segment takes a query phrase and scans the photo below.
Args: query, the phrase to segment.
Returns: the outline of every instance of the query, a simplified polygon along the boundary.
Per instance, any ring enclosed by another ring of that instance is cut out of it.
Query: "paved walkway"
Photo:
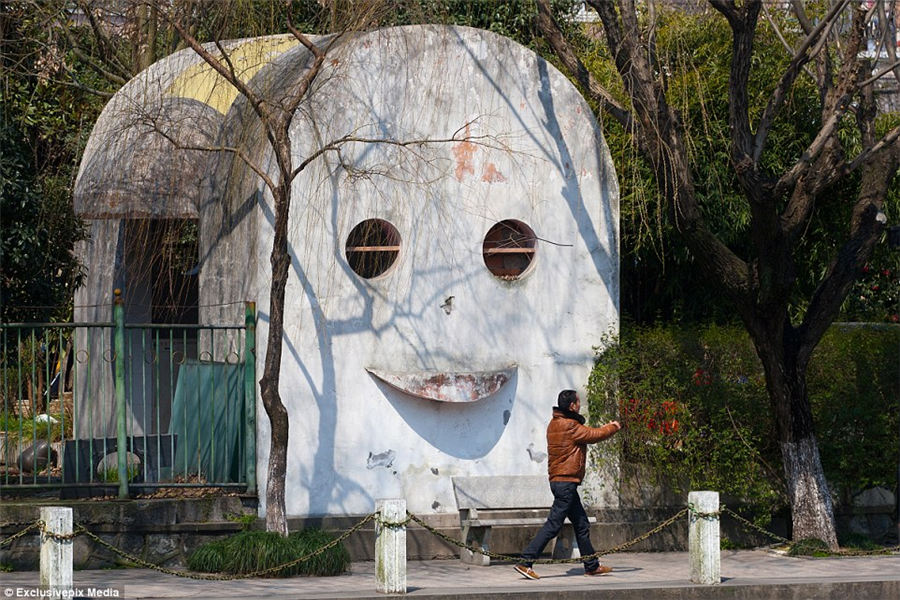
[[[613,573],[602,577],[584,577],[580,565],[535,565],[541,580],[526,580],[513,571],[511,564],[502,563],[484,567],[468,567],[455,560],[412,561],[408,563],[408,596],[433,599],[504,598],[508,599],[529,598],[655,598],[678,599],[711,598],[824,598],[842,600],[900,598],[900,555],[821,559],[784,557],[765,550],[722,552],[722,583],[713,587],[690,584],[688,555],[684,553],[623,553],[604,557],[604,563],[613,566]],[[186,579],[143,569],[75,571],[75,588],[95,588],[111,597],[145,599],[172,599],[177,598],[226,600],[232,598],[263,599],[336,599],[385,598],[375,592],[374,562],[353,563],[350,574],[334,577],[299,577],[287,579],[260,579],[217,582]],[[0,573],[0,592],[5,597],[39,597],[29,593],[39,582],[38,572]]]

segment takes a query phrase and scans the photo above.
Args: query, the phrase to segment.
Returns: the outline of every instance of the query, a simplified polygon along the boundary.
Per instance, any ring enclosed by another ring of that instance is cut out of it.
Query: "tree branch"
[[[563,65],[567,69],[598,104],[624,127],[627,131],[631,131],[633,127],[632,118],[628,110],[622,105],[597,81],[576,54],[566,39],[552,15],[549,0],[537,0],[538,9],[537,24],[539,30]]]
[[[215,43],[222,53],[224,59],[220,60],[200,44],[184,27],[178,19],[173,17],[168,11],[161,11],[162,13],[186,44],[192,49],[212,68],[244,96],[260,118],[266,121],[271,117],[270,111],[264,107],[263,99],[248,85],[241,81],[230,62],[227,53],[222,48],[217,39]],[[227,65],[222,65],[224,60]]]
[[[900,67],[900,59],[896,59],[896,60],[886,67],[878,71],[873,75],[869,78],[865,80],[860,83],[860,87],[864,87],[873,83],[885,75],[891,72],[895,72],[898,67]]]
[[[470,142],[474,140],[486,139],[490,136],[470,136],[458,137],[454,135],[448,138],[426,138],[411,140],[399,140],[380,138],[371,138],[348,135],[332,141],[324,145],[308,156],[297,166],[291,174],[291,180],[295,177],[311,163],[328,152],[339,151],[341,147],[349,143],[360,143],[395,146],[403,148],[413,146],[422,146],[430,144],[459,142],[463,141]],[[459,128],[457,132],[465,128]]]
[[[796,53],[788,42],[781,29],[772,17],[765,3],[763,3],[763,11],[766,18],[785,50],[792,56]],[[814,73],[813,74],[805,64],[802,69],[813,81],[817,83],[817,79]]]
[[[77,5],[88,20],[100,48],[107,58],[115,57],[115,53],[112,46],[112,42],[97,20],[93,10],[82,0],[78,0]],[[128,72],[128,79],[135,74]]]
[[[328,41],[324,49],[320,48],[294,26],[291,19],[290,13],[288,13],[288,28],[292,34],[314,57],[313,63],[304,75],[295,93],[290,98],[284,110],[291,115],[299,106],[309,89],[312,83],[318,75],[324,62],[326,56],[333,46],[343,34],[344,32],[339,33],[331,37]]]
[[[181,150],[208,152],[229,152],[236,156],[255,173],[262,179],[264,183],[270,190],[275,188],[276,184],[268,175],[268,174],[249,158],[243,150],[237,147],[227,146],[207,146],[184,144],[169,134],[156,124],[155,120],[150,119],[153,132],[161,136],[169,142],[175,148]]]
[[[710,276],[721,285],[727,295],[743,306],[746,293],[751,285],[751,273],[748,265],[736,255],[707,228],[698,205],[679,122],[648,62],[646,49],[641,43],[634,3],[629,0],[621,0],[616,8],[611,0],[587,0],[597,11],[604,25],[604,31],[618,71],[634,107],[634,128],[632,132],[638,147],[653,169],[657,185],[677,229],[682,235],[692,254]]]
[[[795,52],[781,79],[772,94],[758,124],[753,147],[752,158],[754,166],[758,164],[767,137],[775,117],[783,105],[787,93],[793,85],[802,68],[814,55],[808,51],[819,39],[825,37],[833,25],[837,17],[850,0],[842,0],[833,6],[829,12],[807,36],[801,45]],[[823,46],[819,44],[814,52],[820,51]]]
[[[883,223],[878,220],[887,190],[897,171],[900,154],[900,150],[896,144],[878,156],[880,160],[869,161],[864,171],[857,200],[853,208],[849,237],[837,252],[820,284],[814,292],[800,328],[801,351],[798,359],[803,364],[807,363],[814,348],[833,320],[863,265],[870,255],[883,230]]]
[[[857,199],[852,210],[848,238],[832,261],[825,276],[813,295],[800,329],[803,348],[809,349],[800,357],[807,361],[812,350],[834,318],[864,263],[870,255],[884,228],[882,206],[900,163],[900,144],[897,140],[897,128],[877,143],[873,143],[877,108],[872,86],[865,86],[857,112],[857,120],[862,139],[863,147],[871,150],[866,160],[860,164],[861,178]]]
[[[834,135],[845,113],[852,96],[858,89],[859,50],[863,35],[865,21],[858,9],[854,9],[853,27],[843,55],[843,61],[836,84],[829,90],[823,102],[822,117],[822,124],[817,134],[806,150],[792,167],[781,176],[775,186],[775,197],[781,197],[806,174],[822,152],[832,143],[837,143]],[[785,212],[800,216],[809,214],[810,208],[788,206]],[[819,189],[809,190],[813,198],[829,179],[821,177]],[[795,219],[785,224],[789,228],[796,228],[799,224]]]
[[[73,53],[82,61],[93,69],[99,74],[111,82],[122,86],[130,80],[131,74],[124,77],[110,71],[94,60],[83,51],[75,42],[68,29],[66,29],[66,34],[69,39]]]
[[[749,116],[749,101],[747,93],[753,45],[758,17],[761,7],[761,0],[749,0],[739,9],[731,0],[710,0],[710,4],[726,17],[732,30],[732,58],[729,82],[729,124],[731,128],[733,160],[736,166],[736,172],[746,190],[752,190],[757,186],[753,156],[753,137],[751,131]]]

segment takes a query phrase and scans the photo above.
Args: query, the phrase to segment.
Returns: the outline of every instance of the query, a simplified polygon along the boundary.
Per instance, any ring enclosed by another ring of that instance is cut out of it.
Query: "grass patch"
[[[190,570],[209,573],[242,574],[252,573],[288,563],[309,554],[331,542],[334,538],[328,533],[318,529],[311,528],[295,532],[286,537],[273,532],[257,531],[243,531],[223,540],[212,542],[199,547],[188,558],[187,564]],[[288,577],[297,575],[316,576],[333,576],[345,572],[350,563],[349,553],[341,543],[309,559],[266,575],[266,577]]]
[[[791,545],[787,553],[790,556],[802,556],[825,557],[833,555],[827,544],[823,541],[815,538],[807,538],[796,542]]]

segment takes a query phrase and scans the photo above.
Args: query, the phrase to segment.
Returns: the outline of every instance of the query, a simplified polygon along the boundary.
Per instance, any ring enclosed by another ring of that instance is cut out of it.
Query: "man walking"
[[[606,439],[621,429],[619,421],[613,421],[599,428],[584,426],[585,419],[580,413],[580,400],[575,390],[564,390],[559,393],[557,405],[553,410],[553,415],[547,429],[548,459],[548,471],[551,491],[554,498],[547,520],[539,532],[522,553],[522,561],[513,568],[527,579],[538,579],[539,575],[532,570],[533,561],[537,559],[549,541],[558,535],[566,516],[572,524],[580,552],[584,556],[593,554],[594,550],[590,540],[590,525],[577,490],[584,476],[586,463],[587,445]],[[601,565],[595,556],[584,560],[585,575],[602,575],[612,571],[610,567]]]

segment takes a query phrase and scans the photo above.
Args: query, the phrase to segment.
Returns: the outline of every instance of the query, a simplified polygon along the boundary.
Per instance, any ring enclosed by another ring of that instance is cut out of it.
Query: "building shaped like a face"
[[[559,390],[571,387],[584,392],[596,345],[618,326],[618,191],[609,154],[591,110],[565,77],[530,51],[500,36],[470,28],[419,26],[374,31],[343,40],[331,50],[324,71],[294,117],[291,130],[295,166],[330,143],[334,148],[311,162],[293,181],[289,231],[290,272],[287,287],[280,392],[291,422],[285,498],[289,515],[368,514],[377,498],[404,497],[413,513],[456,512],[451,477],[459,475],[535,475],[547,473],[545,429]],[[268,325],[273,209],[271,197],[255,172],[228,155],[209,167],[212,191],[195,205],[200,226],[199,313],[202,322],[224,318],[230,301],[256,300],[259,308],[257,372],[262,374]],[[220,140],[243,148],[273,177],[278,173],[259,126],[239,96],[223,113]],[[270,94],[295,82],[310,59],[305,49],[298,45],[278,55],[252,82]],[[268,421],[258,405],[257,468],[262,502],[269,448]]]

